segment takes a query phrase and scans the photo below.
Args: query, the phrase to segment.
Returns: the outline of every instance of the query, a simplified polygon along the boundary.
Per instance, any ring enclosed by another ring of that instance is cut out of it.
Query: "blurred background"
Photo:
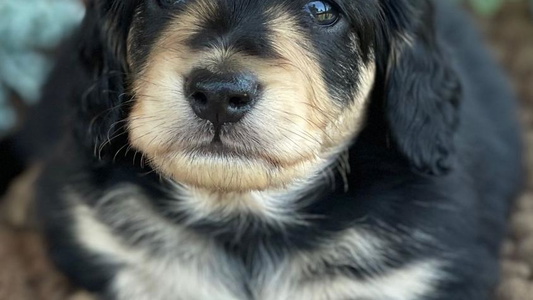
[[[510,222],[508,237],[503,247],[502,268],[502,279],[495,300],[533,300],[533,181],[531,176],[533,169],[533,0],[435,0],[459,2],[472,14],[493,51],[494,55],[509,75],[521,102],[520,114],[524,127],[524,138],[527,149],[527,163],[530,176],[523,195],[518,201]],[[53,56],[58,43],[73,30],[84,16],[84,0],[0,0],[0,139],[14,130],[24,120],[27,110],[38,100],[40,88],[53,62]],[[5,195],[0,195],[0,272],[0,300],[88,300],[91,296],[73,287],[59,274],[55,271],[46,258],[41,238],[33,228],[31,220],[31,206],[27,200],[31,198],[31,183],[35,176],[31,171],[22,176],[13,184]]]

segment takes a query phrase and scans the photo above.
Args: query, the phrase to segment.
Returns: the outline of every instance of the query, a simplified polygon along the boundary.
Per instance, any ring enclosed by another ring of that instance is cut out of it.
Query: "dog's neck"
[[[208,190],[196,187],[192,187],[180,184],[174,184],[179,200],[180,210],[187,215],[191,222],[195,222],[208,219],[215,220],[220,220],[229,219],[243,215],[252,216],[264,222],[281,224],[299,222],[298,217],[295,213],[301,209],[305,201],[301,201],[318,182],[314,181],[312,182],[303,182],[285,189],[260,191],[234,192],[225,192]]]

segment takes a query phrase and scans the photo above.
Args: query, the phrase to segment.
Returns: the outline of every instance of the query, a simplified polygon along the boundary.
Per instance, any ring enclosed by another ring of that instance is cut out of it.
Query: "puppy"
[[[104,299],[197,300],[209,299],[280,300],[489,300],[498,276],[498,254],[510,202],[518,192],[522,180],[520,135],[515,115],[515,101],[503,77],[465,16],[445,1],[412,0],[92,0],[80,30],[65,47],[44,94],[40,125],[34,128],[34,135],[57,130],[57,142],[47,144],[46,167],[38,184],[38,207],[54,261],[73,281]]]

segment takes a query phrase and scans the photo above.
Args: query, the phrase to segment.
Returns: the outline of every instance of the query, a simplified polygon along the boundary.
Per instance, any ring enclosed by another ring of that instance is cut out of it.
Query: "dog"
[[[80,29],[65,45],[43,94],[43,101],[28,132],[41,139],[33,148],[45,162],[36,192],[39,216],[53,261],[75,283],[104,299],[200,300],[204,299],[287,300],[484,300],[492,297],[498,278],[498,256],[510,206],[523,181],[522,150],[515,98],[501,70],[493,61],[469,18],[446,0],[92,0]]]

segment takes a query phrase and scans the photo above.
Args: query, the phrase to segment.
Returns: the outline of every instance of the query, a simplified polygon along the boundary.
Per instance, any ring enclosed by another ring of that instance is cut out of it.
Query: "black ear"
[[[128,97],[126,91],[126,83],[128,71],[127,62],[127,42],[128,34],[138,0],[94,0],[89,3],[85,17],[75,42],[78,44],[80,66],[84,71],[88,80],[86,89],[81,96],[81,102],[74,104],[78,110],[77,115],[78,119],[74,122],[78,127],[75,132],[77,136],[84,144],[86,148],[102,159],[113,155],[118,145],[117,136],[122,136],[123,123],[125,104]]]
[[[387,64],[381,68],[385,84],[385,115],[394,144],[416,170],[433,175],[446,173],[452,167],[454,155],[454,135],[458,122],[458,110],[460,95],[460,84],[445,49],[439,42],[439,38],[435,30],[433,7],[427,0],[383,0],[383,8],[388,29],[386,39],[391,42],[385,51]]]

